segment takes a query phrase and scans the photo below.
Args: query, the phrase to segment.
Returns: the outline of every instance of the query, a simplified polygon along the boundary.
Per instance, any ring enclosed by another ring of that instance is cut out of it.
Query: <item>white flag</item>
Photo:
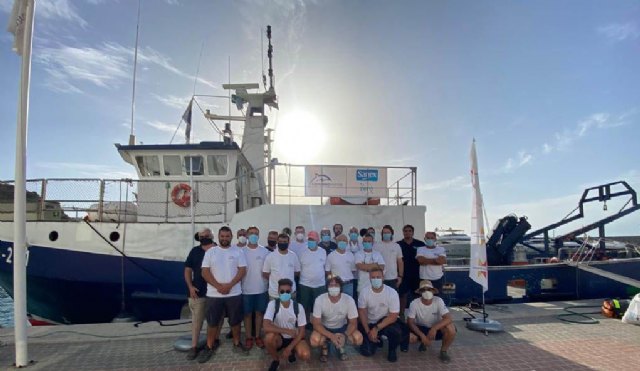
[[[472,280],[483,286],[483,291],[488,291],[488,270],[486,252],[486,242],[483,215],[483,202],[480,189],[475,141],[474,139],[471,149],[471,180],[473,193],[471,227],[470,256],[470,266],[469,275]]]
[[[18,55],[22,55],[23,50],[24,36],[24,32],[26,17],[27,0],[15,0],[13,6],[7,30],[14,35],[14,40],[13,49]]]

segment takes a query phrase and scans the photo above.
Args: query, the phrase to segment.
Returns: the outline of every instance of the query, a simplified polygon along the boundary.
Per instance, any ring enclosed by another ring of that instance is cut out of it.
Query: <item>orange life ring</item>
[[[171,197],[173,202],[178,206],[183,207],[189,207],[191,200],[191,188],[188,184],[180,183],[174,187],[171,193]]]

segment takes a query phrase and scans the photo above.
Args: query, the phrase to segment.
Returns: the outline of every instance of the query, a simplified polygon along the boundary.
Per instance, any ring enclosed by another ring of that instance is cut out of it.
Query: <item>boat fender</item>
[[[185,352],[189,351],[191,347],[191,334],[187,334],[178,338],[174,343],[174,348],[176,351]],[[204,348],[206,344],[206,335],[201,332],[198,342],[198,349]]]
[[[191,188],[188,184],[180,183],[173,188],[171,194],[172,201],[178,206],[183,207],[187,207],[190,205],[191,197]]]

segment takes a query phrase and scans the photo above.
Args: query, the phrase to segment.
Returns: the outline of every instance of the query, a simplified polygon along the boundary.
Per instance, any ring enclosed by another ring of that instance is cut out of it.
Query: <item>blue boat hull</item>
[[[143,321],[177,319],[187,298],[183,276],[184,266],[181,262],[134,258],[124,259],[118,256],[89,253],[35,246],[30,246],[27,270],[27,308],[28,312],[50,321],[58,323],[90,323],[109,322],[122,310],[122,277],[124,277],[124,295],[125,310]],[[0,284],[13,298],[13,266],[3,258],[0,262]],[[0,240],[0,251],[5,251],[13,244]],[[124,263],[124,276],[122,274]]]
[[[183,262],[135,258],[123,259],[119,256],[97,254],[31,245],[27,273],[27,306],[30,313],[57,323],[90,323],[109,322],[121,311],[122,295],[122,264],[124,263],[124,297],[125,309],[142,321],[177,319],[186,300],[186,290],[183,278]],[[565,299],[584,299],[608,297],[630,297],[639,289],[581,270],[566,264],[555,264],[494,267],[489,268],[489,290],[484,294],[487,302],[547,301]],[[452,304],[465,304],[474,299],[479,301],[482,296],[481,287],[468,277],[468,267],[446,267],[445,281],[455,287],[443,295]],[[598,268],[640,280],[640,258],[594,263]],[[13,297],[12,263],[0,259],[0,285]],[[518,281],[524,291],[524,296],[516,298],[509,295],[508,286]],[[6,251],[12,244],[0,240],[0,251]]]

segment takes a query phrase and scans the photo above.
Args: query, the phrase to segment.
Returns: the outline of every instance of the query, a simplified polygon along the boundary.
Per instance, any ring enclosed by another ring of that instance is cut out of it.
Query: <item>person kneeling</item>
[[[357,324],[358,312],[354,299],[350,296],[342,293],[343,280],[338,276],[331,276],[328,280],[327,284],[328,292],[319,296],[315,301],[311,319],[314,330],[311,336],[310,342],[312,347],[322,347],[320,362],[327,362],[329,350],[329,343],[333,344],[336,348],[339,354],[340,360],[346,360],[347,356],[344,347],[347,341],[351,344],[356,345],[362,344],[362,336],[357,329]]]
[[[409,329],[417,336],[416,340],[421,343],[419,347],[419,351],[426,351],[427,347],[435,340],[442,340],[442,343],[439,358],[445,363],[450,362],[450,357],[447,352],[456,335],[456,328],[453,322],[452,317],[441,298],[433,295],[438,293],[437,289],[433,287],[432,281],[423,280],[416,292],[422,296],[411,302],[407,315]]]
[[[306,321],[305,311],[302,305],[292,300],[291,297],[293,282],[287,278],[278,280],[278,286],[279,298],[270,301],[264,315],[263,329],[265,333],[265,337],[264,341],[266,349],[273,359],[269,369],[271,371],[276,371],[280,363],[280,358],[279,351],[282,350],[282,357],[287,358],[290,363],[296,362],[296,355],[305,361],[310,360],[310,348],[304,338]]]

